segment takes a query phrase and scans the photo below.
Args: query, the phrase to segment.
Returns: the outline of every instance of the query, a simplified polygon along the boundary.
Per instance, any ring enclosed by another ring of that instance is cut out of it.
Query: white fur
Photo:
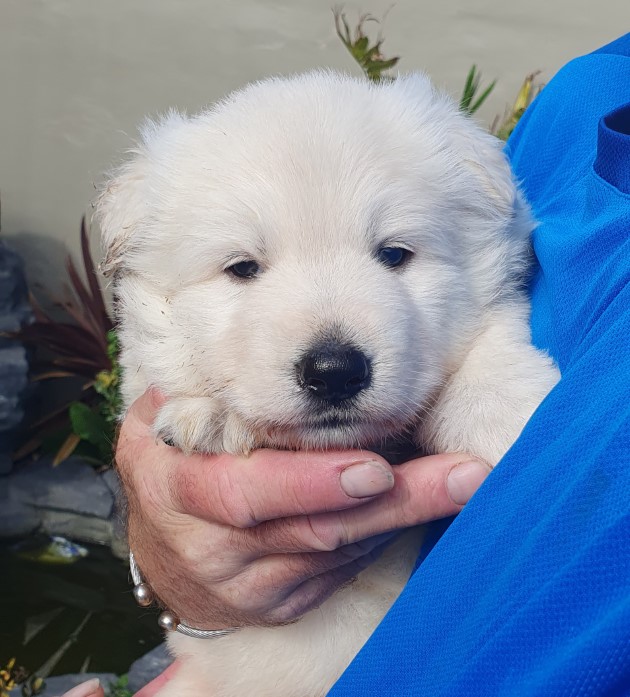
[[[271,79],[246,88],[192,119],[175,113],[144,127],[143,138],[129,163],[116,173],[99,200],[98,214],[107,253],[105,269],[115,273],[126,405],[154,384],[171,397],[156,421],[158,431],[186,450],[244,452],[263,446],[286,448],[378,447],[386,437],[407,431],[424,452],[469,451],[496,464],[558,377],[551,360],[530,345],[527,302],[522,289],[530,261],[529,238],[533,224],[498,142],[464,116],[420,74],[377,85],[334,73],[318,72],[287,79]],[[268,697],[313,697],[325,694],[389,608],[410,574],[418,542],[412,534],[345,588],[293,625],[271,629],[248,629],[213,643],[172,636],[171,647],[188,663],[159,696]],[[332,332],[362,349],[372,360],[373,380],[359,395],[347,426],[318,429],[294,374],[297,360],[318,338]],[[374,256],[379,247],[401,245],[415,253],[403,269],[384,268]],[[231,263],[255,258],[263,268],[260,277],[240,283],[224,271]]]

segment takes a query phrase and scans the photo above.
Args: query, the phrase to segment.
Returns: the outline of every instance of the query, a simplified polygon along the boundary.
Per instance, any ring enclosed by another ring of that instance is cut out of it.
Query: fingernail
[[[100,682],[99,678],[94,678],[73,688],[62,696],[65,697],[90,697],[99,694]]]
[[[483,482],[491,470],[486,464],[478,461],[470,461],[455,466],[449,473],[447,479],[447,488],[449,496],[453,502],[459,505],[463,505],[467,503]]]
[[[349,496],[355,498],[361,498],[373,496],[389,491],[394,486],[394,476],[390,469],[381,463],[374,461],[368,461],[368,462],[352,465],[347,468],[341,473],[340,480],[341,486],[344,492]]]

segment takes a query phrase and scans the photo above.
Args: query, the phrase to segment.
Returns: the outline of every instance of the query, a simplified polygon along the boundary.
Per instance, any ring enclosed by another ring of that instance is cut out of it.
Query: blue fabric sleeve
[[[424,550],[421,563],[394,607],[330,693],[336,697],[384,695],[434,697],[630,696],[630,283],[630,34],[594,53],[572,61],[551,81],[524,116],[508,144],[508,154],[539,222],[533,242],[539,264],[532,282],[532,333],[535,344],[551,352],[561,369],[562,380],[536,412],[519,439],[471,501],[430,550]]]

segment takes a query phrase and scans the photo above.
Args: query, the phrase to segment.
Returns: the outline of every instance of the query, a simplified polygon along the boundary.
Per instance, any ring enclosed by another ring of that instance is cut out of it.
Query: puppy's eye
[[[226,271],[237,278],[246,279],[252,279],[259,275],[260,271],[260,266],[256,261],[250,260],[246,260],[234,264],[226,269]]]
[[[377,257],[380,263],[389,268],[394,268],[402,266],[412,255],[412,252],[404,248],[398,247],[383,247],[378,250]]]

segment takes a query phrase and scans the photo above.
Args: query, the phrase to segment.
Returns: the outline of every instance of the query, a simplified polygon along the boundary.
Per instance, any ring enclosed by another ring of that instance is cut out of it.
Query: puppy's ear
[[[398,78],[388,89],[403,91],[403,95],[413,103],[417,119],[424,125],[421,133],[431,133],[441,152],[449,158],[449,170],[463,174],[453,184],[459,191],[468,206],[472,205],[479,216],[499,219],[509,216],[517,203],[517,189],[506,157],[503,152],[503,143],[483,129],[470,117],[464,114],[450,96],[434,87],[426,75],[414,73]]]
[[[451,133],[454,149],[461,157],[460,166],[468,171],[478,188],[479,198],[479,208],[482,215],[494,218],[510,217],[518,203],[517,189],[509,163],[503,151],[503,143],[494,136],[486,132],[469,117],[463,114],[457,114]]]
[[[134,151],[133,158],[114,173],[106,183],[96,202],[94,217],[100,228],[104,257],[100,267],[103,274],[109,276],[119,272],[124,268],[125,258],[133,246],[133,239],[136,229],[145,216],[146,200],[144,193],[144,186],[147,170],[147,159],[141,148]]]

